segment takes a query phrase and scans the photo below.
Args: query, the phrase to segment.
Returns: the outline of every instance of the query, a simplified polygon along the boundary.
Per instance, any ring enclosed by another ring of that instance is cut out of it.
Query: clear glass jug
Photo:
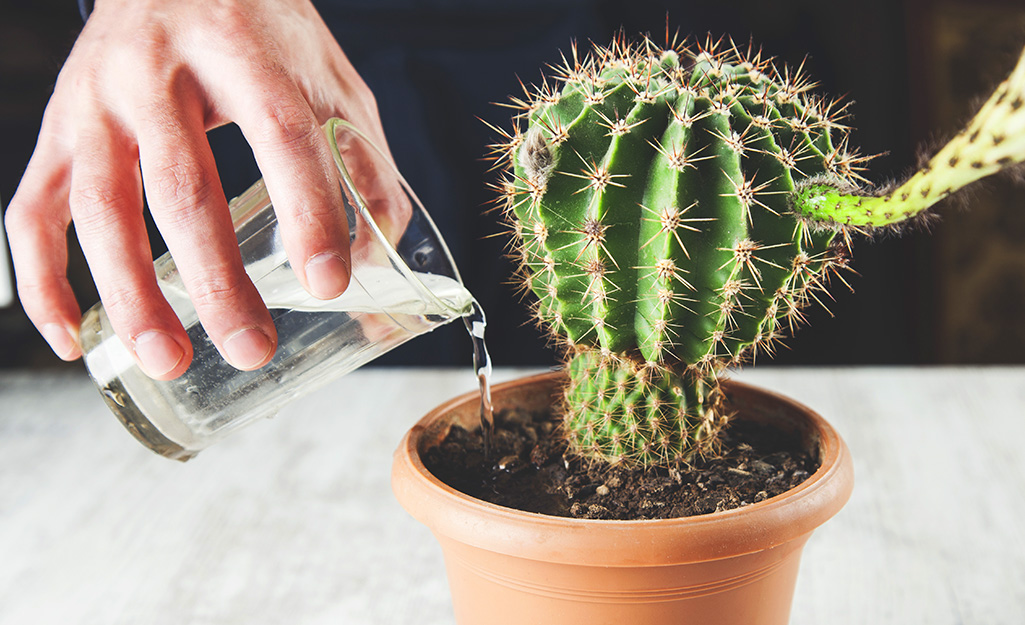
[[[269,308],[278,333],[278,348],[271,362],[257,371],[240,371],[227,364],[204,332],[169,253],[153,262],[161,290],[180,319],[193,344],[194,356],[188,371],[174,381],[156,381],[145,375],[112,329],[101,302],[83,316],[80,335],[86,367],[111,410],[138,440],[156,453],[183,461],[235,430],[257,419],[274,415],[288,401],[308,393],[370,361],[406,341],[469,313],[473,304],[447,248],[431,218],[385,154],[347,121],[332,119],[324,126],[335,160],[350,232],[352,265],[350,286],[340,297],[325,302],[308,295],[297,280],[285,255],[275,214],[262,180],[229,203],[242,258],[248,273]]]

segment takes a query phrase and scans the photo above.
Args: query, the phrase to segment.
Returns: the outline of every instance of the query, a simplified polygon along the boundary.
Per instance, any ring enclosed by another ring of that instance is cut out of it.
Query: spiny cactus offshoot
[[[771,353],[777,340],[803,322],[802,311],[846,267],[851,233],[904,224],[966,184],[1025,158],[1025,60],[986,103],[971,124],[905,184],[882,193],[860,175],[868,159],[851,150],[841,104],[812,95],[813,84],[798,71],[780,70],[757,53],[741,53],[734,45],[658,46],[646,38],[635,45],[620,39],[579,59],[576,48],[554,77],[515,101],[515,127],[494,150],[507,172],[498,188],[515,232],[524,282],[537,297],[536,313],[566,348],[569,379],[564,405],[566,435],[574,452],[596,460],[651,465],[685,462],[692,454],[712,451],[726,415],[718,383],[722,371],[762,352]]]

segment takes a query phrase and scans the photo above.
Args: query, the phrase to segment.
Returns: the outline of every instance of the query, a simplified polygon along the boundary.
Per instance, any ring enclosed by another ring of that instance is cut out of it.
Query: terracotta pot
[[[461,625],[583,625],[784,624],[788,621],[801,550],[813,530],[836,513],[848,499],[853,485],[853,468],[847,448],[836,432],[815,412],[785,397],[738,383],[726,383],[727,393],[743,418],[775,422],[818,451],[822,466],[801,485],[782,495],[735,510],[690,518],[636,521],[579,520],[518,511],[470,498],[439,481],[424,467],[419,454],[442,439],[453,422],[472,427],[478,423],[479,396],[474,392],[447,402],[429,413],[409,432],[395,454],[392,486],[402,506],[434,532],[444,552],[457,623]],[[495,408],[517,405],[541,410],[557,392],[562,374],[554,373],[520,379],[493,388]]]

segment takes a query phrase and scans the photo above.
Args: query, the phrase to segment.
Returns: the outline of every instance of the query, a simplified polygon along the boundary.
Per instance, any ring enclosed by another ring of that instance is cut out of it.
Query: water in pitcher
[[[484,310],[460,282],[442,275],[414,273],[420,282],[425,286],[450,309],[464,311],[463,321],[471,340],[473,352],[473,367],[481,397],[480,406],[480,424],[485,447],[485,456],[490,458],[491,438],[494,427],[494,421],[490,390],[492,373],[492,364],[485,338],[487,324]],[[268,306],[273,306],[275,302],[284,302],[292,309],[312,312],[326,310],[364,310],[368,312],[381,309],[395,319],[397,315],[411,321],[421,315],[444,314],[445,309],[429,310],[420,298],[411,300],[402,298],[403,288],[385,289],[389,297],[365,298],[365,291],[353,289],[335,300],[319,300],[307,294],[289,273],[283,272],[279,279],[261,279],[260,292]],[[381,278],[393,280],[394,272],[377,269],[367,273],[381,272]]]
[[[484,310],[461,283],[445,276],[430,274],[414,274],[424,285],[450,308],[464,311],[463,322],[470,337],[473,351],[473,366],[480,394],[480,423],[484,444],[485,457],[490,457],[494,421],[491,393],[492,364],[485,337],[487,323]],[[394,318],[398,315],[416,318],[423,313],[429,315],[433,312],[424,308],[421,300],[404,301],[400,294],[402,289],[390,290],[391,297],[367,301],[362,290],[341,296],[335,300],[325,301],[313,298],[297,287],[297,283],[291,275],[282,275],[279,286],[265,279],[261,281],[260,293],[269,306],[278,301],[284,301],[294,310],[311,311],[343,309],[374,311],[378,306]],[[382,277],[387,278],[395,274],[389,271],[383,273]],[[444,314],[444,309],[434,310],[433,314]]]
[[[83,322],[83,345],[92,344],[86,351],[86,364],[109,406],[134,435],[156,452],[182,460],[242,425],[234,415],[273,416],[287,400],[306,393],[372,359],[368,344],[398,345],[434,327],[439,318],[454,318],[454,310],[461,314],[473,341],[475,369],[482,395],[481,418],[485,434],[490,431],[491,413],[489,385],[491,365],[483,339],[485,320],[481,309],[460,282],[446,276],[413,272],[412,281],[391,270],[371,267],[358,273],[343,296],[327,301],[313,298],[296,282],[290,266],[277,264],[264,274],[254,267],[247,267],[271,312],[280,340],[273,361],[257,371],[241,372],[225,363],[203,330],[176,272],[163,277],[160,282],[164,295],[180,317],[194,348],[193,363],[204,363],[204,378],[186,375],[172,381],[154,381],[144,374],[113,332],[102,306],[90,310]],[[254,391],[269,384],[282,391],[278,403],[267,403],[263,393]],[[425,298],[417,287],[427,287],[435,297]]]

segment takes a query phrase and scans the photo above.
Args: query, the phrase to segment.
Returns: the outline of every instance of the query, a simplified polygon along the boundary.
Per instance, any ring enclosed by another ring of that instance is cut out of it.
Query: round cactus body
[[[850,185],[857,158],[846,153],[844,131],[824,113],[828,106],[807,96],[803,83],[774,81],[761,64],[742,60],[736,55],[697,54],[682,64],[679,52],[619,46],[566,72],[559,91],[545,91],[529,104],[526,129],[512,142],[514,174],[507,186],[509,204],[518,221],[526,279],[539,300],[538,315],[574,347],[635,356],[647,362],[680,364],[709,372],[739,360],[750,348],[767,345],[795,321],[812,290],[823,285],[823,273],[843,258],[831,244],[835,231],[814,229],[792,217],[788,197],[803,180],[813,177]]]
[[[1003,87],[1005,102],[961,141],[992,134],[1004,148],[991,160],[964,147],[945,148],[938,155],[949,168],[928,168],[888,195],[858,189],[865,159],[849,149],[842,105],[813,96],[806,78],[735,49],[659,47],[646,39],[636,46],[620,41],[563,65],[556,79],[518,101],[517,127],[495,150],[509,172],[499,188],[517,238],[524,282],[537,297],[536,314],[567,349],[570,381],[564,408],[566,433],[575,451],[594,458],[650,464],[677,462],[710,447],[725,417],[716,379],[722,370],[772,346],[803,320],[801,311],[846,263],[850,232],[905,221],[972,179],[965,169],[976,169],[976,177],[1025,158],[1025,141],[1004,139],[1025,117],[1018,113],[1025,74]],[[971,164],[956,168],[956,153],[973,154]]]

